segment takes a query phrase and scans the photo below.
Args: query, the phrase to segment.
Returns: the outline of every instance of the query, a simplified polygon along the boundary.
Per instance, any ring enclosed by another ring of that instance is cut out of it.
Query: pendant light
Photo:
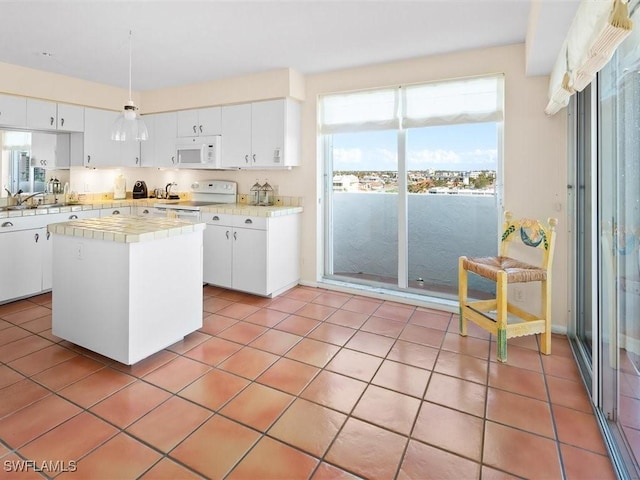
[[[137,112],[138,108],[132,101],[131,88],[132,43],[132,32],[129,30],[129,100],[124,106],[123,110],[114,123],[111,130],[111,139],[117,141],[144,141],[148,139],[148,130],[143,120]]]

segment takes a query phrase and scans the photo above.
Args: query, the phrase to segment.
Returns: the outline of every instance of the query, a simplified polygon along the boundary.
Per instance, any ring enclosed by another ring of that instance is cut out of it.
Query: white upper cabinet
[[[155,156],[155,141],[156,137],[155,126],[155,117],[158,115],[150,114],[141,116],[146,126],[149,137],[147,141],[141,142],[141,165],[145,167],[152,167]]]
[[[112,140],[110,136],[112,126],[118,116],[119,112],[90,108],[85,108],[85,125],[83,151],[84,155],[83,166],[88,167],[115,167],[119,166],[130,167],[141,166],[140,141],[128,141],[120,142]]]
[[[54,102],[39,100],[28,98],[27,101],[27,127],[29,128],[43,130],[55,130],[57,125],[57,104]]]
[[[44,132],[32,132],[31,137],[31,156],[30,158],[31,166],[48,169],[62,169],[69,168],[70,164],[70,135],[66,133]]]
[[[84,108],[76,106],[28,98],[26,101],[26,119],[28,128],[39,130],[54,130],[74,132],[82,132],[84,129]]]
[[[129,140],[121,142],[116,142],[109,140],[117,144],[119,150],[117,159],[115,159],[114,166],[135,167],[141,166],[141,143],[144,143],[137,140]]]
[[[111,140],[110,136],[111,128],[119,113],[110,111],[91,108],[85,108],[84,154],[83,165],[87,167],[102,167],[115,166],[120,164],[119,159],[120,151],[119,142]]]
[[[222,165],[226,167],[253,168],[271,168],[296,166],[300,164],[300,106],[297,102],[287,99],[274,100],[226,107],[222,107]]]
[[[246,168],[251,166],[251,117],[252,107],[250,103],[230,106],[222,107],[222,131],[221,164],[225,167],[237,167]]]
[[[181,111],[177,112],[177,136],[182,137],[221,135],[221,107],[211,107],[209,108],[196,109]]]
[[[78,132],[84,132],[84,107],[66,104],[57,104],[57,130],[61,131]]]
[[[141,144],[142,166],[149,167],[168,168],[177,166],[176,155],[177,114],[173,112],[153,114],[143,116],[149,132],[149,139]]]
[[[0,94],[0,125],[19,127],[26,127],[26,100],[24,97],[20,97]]]

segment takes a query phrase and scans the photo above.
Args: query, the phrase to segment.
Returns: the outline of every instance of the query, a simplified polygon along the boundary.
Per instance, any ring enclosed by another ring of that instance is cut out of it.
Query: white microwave
[[[176,153],[177,163],[179,167],[188,168],[221,168],[221,135],[212,136],[181,138],[177,139],[177,149]]]

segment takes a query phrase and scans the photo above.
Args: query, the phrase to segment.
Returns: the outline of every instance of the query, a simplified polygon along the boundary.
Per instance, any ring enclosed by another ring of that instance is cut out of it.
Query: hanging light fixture
[[[132,32],[129,30],[129,100],[124,106],[123,110],[114,123],[111,130],[111,139],[117,141],[129,141],[131,140],[144,141],[148,139],[148,130],[143,120],[137,112],[138,108],[132,101],[131,88],[132,45]]]

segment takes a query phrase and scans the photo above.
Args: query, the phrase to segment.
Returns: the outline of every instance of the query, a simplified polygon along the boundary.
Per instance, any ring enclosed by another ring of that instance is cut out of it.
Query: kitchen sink
[[[9,211],[18,210],[24,210],[36,208],[35,206],[27,205],[14,205],[12,206],[7,206],[2,208],[5,210],[11,210]]]
[[[0,207],[0,211],[13,211],[18,210],[39,209],[50,208],[63,207],[73,205],[69,203],[64,203],[58,202],[60,203],[53,203],[34,205],[16,205]]]
[[[48,204],[40,204],[35,208],[46,208],[63,207],[71,204],[63,203],[50,203]]]

